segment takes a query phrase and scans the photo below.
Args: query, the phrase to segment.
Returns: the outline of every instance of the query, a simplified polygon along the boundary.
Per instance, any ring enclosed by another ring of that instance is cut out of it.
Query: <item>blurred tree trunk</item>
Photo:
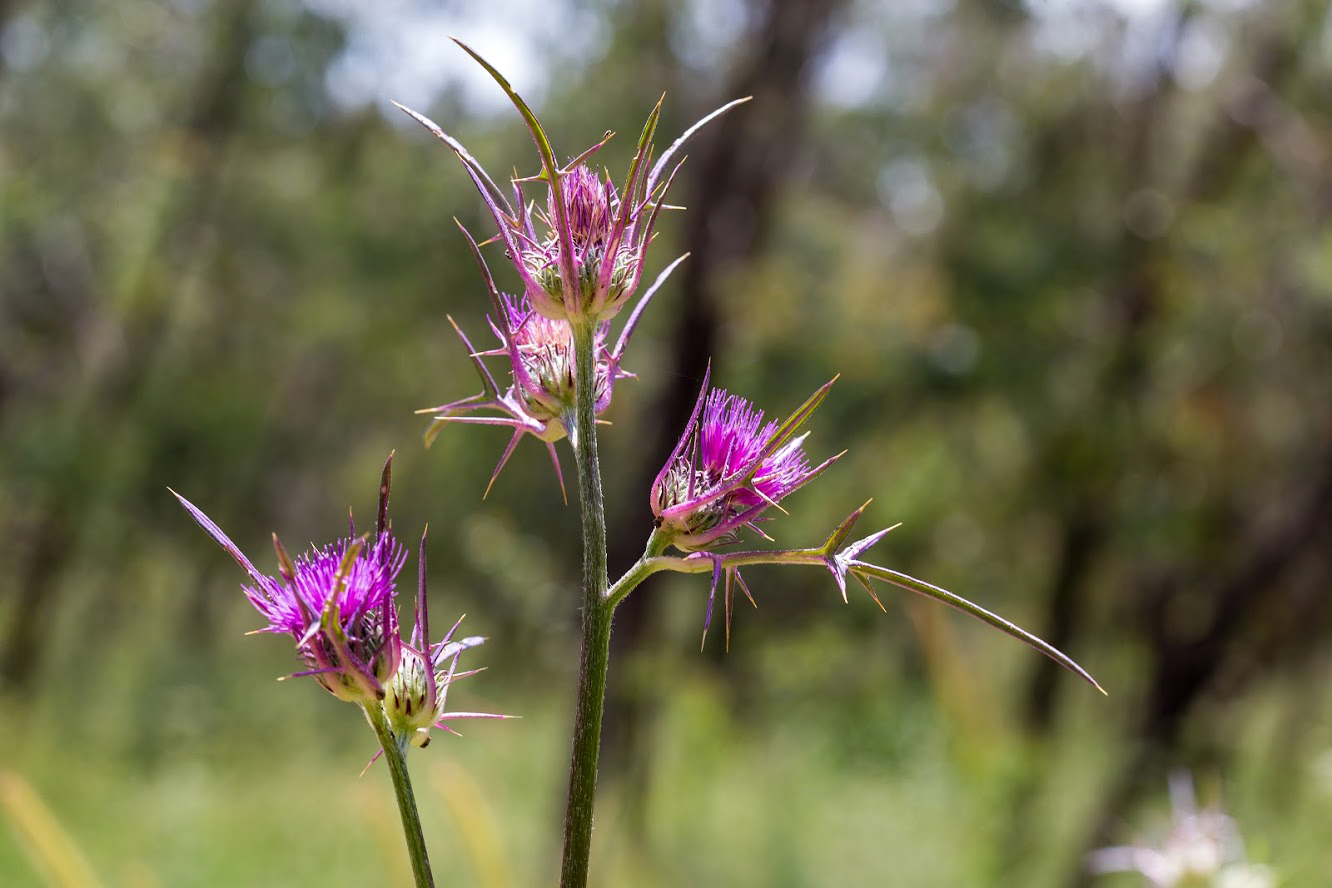
[[[0,0],[0,34],[4,33],[7,26],[17,10],[18,6],[17,0]],[[4,54],[0,52],[0,77],[6,73],[6,62]]]
[[[1123,225],[1105,265],[1112,273],[1098,288],[1114,325],[1092,397],[1047,435],[1032,477],[1051,491],[1059,535],[1047,585],[1046,620],[1037,633],[1064,651],[1076,651],[1090,610],[1088,595],[1104,558],[1108,561],[1122,527],[1124,502],[1118,490],[1126,457],[1146,439],[1143,405],[1167,343],[1154,335],[1167,295],[1160,269],[1168,267],[1178,246],[1168,237],[1143,238]],[[1255,583],[1231,613],[1219,606],[1205,638],[1179,649],[1179,640],[1165,637],[1158,626],[1141,627],[1160,655],[1125,766],[1105,798],[1085,849],[1108,842],[1111,830],[1142,791],[1164,786],[1165,766],[1173,756],[1182,721],[1204,685],[1223,668],[1248,610],[1262,588],[1273,591],[1279,569],[1264,553],[1277,546],[1294,558],[1301,546],[1291,533],[1280,534],[1281,546],[1251,527],[1236,531],[1234,572],[1220,578],[1202,553],[1182,553],[1164,581],[1153,581],[1140,598],[1152,604],[1136,616],[1161,615],[1185,595],[1197,596],[1199,587],[1213,589],[1221,601],[1234,582]],[[1174,20],[1166,26],[1150,88],[1130,106],[1115,104],[1075,107],[1064,122],[1046,126],[1037,151],[1037,168],[1055,170],[1063,157],[1089,150],[1085,142],[1098,131],[1086,122],[1114,115],[1130,135],[1113,192],[1127,196],[1145,189],[1161,190],[1169,174],[1154,167],[1153,157],[1174,112],[1174,74],[1180,40],[1196,7],[1181,3]],[[1180,186],[1167,190],[1176,206],[1224,200],[1249,160],[1270,141],[1241,119],[1262,119],[1262,113],[1237,114],[1234,105],[1217,106],[1212,124]],[[1252,81],[1277,91],[1293,69],[1316,21],[1322,21],[1324,4],[1303,4],[1304,26],[1293,26],[1275,14],[1270,28],[1248,48]],[[1020,777],[1012,789],[1010,826],[999,843],[1000,877],[1011,881],[1038,840],[1032,806],[1044,778],[1038,770]],[[1038,749],[1053,736],[1060,695],[1069,687],[1051,661],[1035,661],[1022,700],[1023,730]],[[1071,883],[1085,885],[1088,878],[1079,855]],[[1317,495],[1304,512],[1307,520],[1318,521]]]
[[[1102,367],[1091,404],[1083,404],[1048,440],[1035,474],[1039,478],[1056,478],[1062,502],[1057,506],[1060,536],[1051,573],[1046,623],[1040,634],[1054,646],[1067,652],[1076,646],[1086,608],[1084,597],[1098,560],[1113,531],[1114,487],[1122,468],[1117,459],[1141,436],[1138,405],[1151,378],[1150,367],[1156,356],[1148,339],[1162,299],[1161,282],[1155,269],[1167,247],[1164,239],[1146,240],[1123,225],[1108,265],[1115,275],[1102,284],[1107,317],[1113,318],[1112,346]],[[1151,164],[1151,152],[1160,124],[1170,116],[1169,100],[1175,92],[1171,75],[1178,51],[1178,42],[1191,11],[1182,6],[1171,29],[1171,40],[1153,72],[1153,89],[1124,115],[1132,135],[1115,191],[1126,196],[1154,186],[1161,173]],[[1061,690],[1065,687],[1059,666],[1046,658],[1037,658],[1028,684],[1024,710],[1024,726],[1030,738],[1040,740],[1050,735]],[[1109,433],[1123,446],[1094,447],[1085,439]],[[1065,468],[1086,453],[1098,453],[1102,458],[1076,471]],[[1089,429],[1087,416],[1103,421]],[[1081,130],[1074,120],[1070,129]]]
[[[1131,426],[1117,430],[1128,442],[1138,438],[1137,405],[1152,376],[1152,366],[1160,357],[1145,337],[1162,299],[1161,282],[1154,271],[1170,248],[1169,239],[1144,240],[1124,228],[1112,267],[1120,270],[1119,279],[1106,288],[1112,316],[1119,321],[1118,342],[1104,370],[1095,403],[1080,410],[1076,422],[1081,424],[1085,415],[1125,417]],[[1052,572],[1045,639],[1065,651],[1077,644],[1084,595],[1099,553],[1112,535],[1115,517],[1111,490],[1121,465],[1103,463],[1096,472],[1063,478],[1071,493],[1060,513],[1061,538]],[[1179,205],[1217,201],[1232,185],[1246,159],[1262,146],[1262,134],[1237,119],[1232,109],[1218,108],[1213,130],[1177,199]],[[1171,112],[1165,101],[1173,91],[1171,77],[1177,54],[1177,41],[1164,57],[1156,78],[1157,86],[1130,119],[1136,133],[1125,169],[1133,176],[1118,191],[1126,195],[1152,184],[1145,149],[1155,138],[1155,125]],[[1308,37],[1307,27],[1276,32],[1253,51],[1252,78],[1275,89],[1292,72]],[[1035,664],[1026,695],[1025,727],[1032,738],[1048,736],[1063,683],[1057,680],[1058,666],[1044,659]],[[1056,435],[1038,474],[1059,471],[1061,435]],[[1308,6],[1306,18],[1309,23],[1319,21],[1326,4]],[[1183,7],[1173,35],[1178,39],[1193,7]],[[1125,448],[1108,448],[1111,453],[1128,452]]]
[[[1276,660],[1302,650],[1321,639],[1332,604],[1325,594],[1309,594],[1310,585],[1287,581],[1308,560],[1325,554],[1332,545],[1332,449],[1329,445],[1322,457],[1323,470],[1310,486],[1305,479],[1286,479],[1288,488],[1311,491],[1279,527],[1266,533],[1254,526],[1238,537],[1240,553],[1228,571],[1218,572],[1209,564],[1182,564],[1174,574],[1153,584],[1147,636],[1154,655],[1153,670],[1133,741],[1123,758],[1121,769],[1108,788],[1084,846],[1084,853],[1115,842],[1126,812],[1144,795],[1163,786],[1167,769],[1180,766],[1178,751],[1189,714],[1223,674],[1228,678],[1226,692],[1232,695],[1260,673],[1253,663]],[[1169,629],[1166,615],[1173,601],[1182,595],[1198,595],[1217,604],[1202,634],[1183,639]],[[1087,888],[1094,883],[1079,859],[1068,884],[1074,888]],[[1323,559],[1321,575],[1311,584],[1322,592],[1332,581]],[[1274,620],[1283,631],[1265,631]]]
[[[809,108],[808,75],[811,62],[825,45],[845,0],[770,0],[762,4],[747,45],[739,53],[740,61],[723,90],[711,99],[713,106],[741,96],[754,96],[751,102],[727,114],[699,136],[686,167],[688,185],[685,247],[691,254],[680,271],[682,299],[672,338],[671,363],[663,376],[671,382],[650,416],[656,419],[631,489],[646,493],[686,424],[710,359],[716,371],[725,361],[718,348],[718,297],[722,279],[730,269],[753,258],[762,248],[782,181],[800,149]],[[630,658],[650,643],[655,597],[648,587],[631,596],[618,609],[612,643],[618,667],[613,670],[605,719],[603,762],[641,784],[645,779],[646,737],[652,704],[635,685]],[[651,526],[645,516],[636,514],[616,520],[610,543],[611,565],[627,565],[638,557]],[[643,799],[642,786],[628,797]]]
[[[1131,744],[1093,822],[1083,851],[1111,843],[1126,813],[1142,795],[1164,786],[1166,770],[1181,765],[1180,747],[1189,715],[1207,692],[1225,675],[1228,695],[1236,693],[1244,681],[1258,673],[1245,662],[1279,657],[1283,649],[1300,650],[1319,635],[1330,605],[1307,594],[1307,585],[1288,579],[1332,543],[1332,441],[1323,441],[1310,453],[1310,469],[1270,481],[1268,499],[1299,503],[1275,529],[1252,517],[1232,530],[1223,565],[1206,558],[1184,559],[1163,574],[1138,580],[1140,630],[1153,654],[1153,667]],[[1327,2],[1300,4],[1298,22],[1276,23],[1251,51],[1251,81],[1218,112],[1210,134],[1180,197],[1187,202],[1216,201],[1234,186],[1246,161],[1258,150],[1271,150],[1271,134],[1262,132],[1261,121],[1272,119],[1271,110],[1245,106],[1279,97],[1328,12]],[[1202,629],[1183,634],[1171,625],[1170,613],[1187,600],[1208,602],[1211,608]],[[1321,166],[1322,181],[1309,183],[1322,200],[1316,211],[1324,224],[1331,214],[1327,195],[1332,182]],[[1087,887],[1093,882],[1079,858],[1068,884]],[[1308,619],[1290,619],[1297,612]],[[1227,488],[1219,497],[1233,496]]]
[[[30,534],[32,543],[19,559],[17,596],[0,663],[0,688],[22,695],[32,692],[51,624],[60,603],[60,574],[79,542],[79,522],[85,519],[89,498],[112,481],[119,464],[115,457],[118,434],[132,429],[135,402],[157,368],[154,357],[163,347],[163,331],[172,310],[170,295],[162,293],[161,278],[150,265],[157,263],[171,264],[173,273],[190,261],[202,233],[199,219],[206,213],[216,186],[221,151],[238,125],[246,83],[245,60],[253,40],[255,0],[227,4],[217,20],[212,56],[188,100],[180,131],[182,150],[173,153],[179,166],[172,175],[177,191],[165,204],[154,230],[155,246],[143,252],[142,264],[126,285],[130,297],[119,337],[120,347],[105,357],[87,389],[66,406],[72,420],[62,425],[77,441],[65,449],[68,462],[56,471],[47,501],[41,504]],[[114,596],[97,617],[103,629],[114,618]],[[109,308],[114,299],[89,295],[84,304]],[[117,323],[113,318],[99,318],[97,323]]]

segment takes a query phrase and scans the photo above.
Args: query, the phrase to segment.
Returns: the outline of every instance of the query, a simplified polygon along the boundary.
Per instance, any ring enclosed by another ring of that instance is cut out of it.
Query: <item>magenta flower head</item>
[[[524,118],[540,155],[541,171],[537,176],[512,180],[512,201],[462,145],[427,118],[402,106],[398,106],[447,144],[461,160],[491,213],[506,251],[524,285],[524,294],[537,314],[549,319],[600,322],[610,319],[623,308],[641,282],[645,254],[666,195],[679,168],[678,153],[703,125],[746,99],[731,102],[695,123],[652,164],[652,142],[660,116],[661,102],[652,110],[643,128],[623,187],[617,192],[608,178],[604,180],[584,162],[610,139],[610,134],[562,167],[557,163],[555,152],[537,117],[499,72],[465,44],[455,41],[495,79]],[[544,213],[522,193],[524,185],[540,181],[547,189]]]
[[[536,312],[526,296],[516,297],[500,293],[474,239],[462,230],[480,268],[492,306],[489,323],[500,344],[491,350],[477,351],[460,328],[449,318],[482,379],[482,393],[417,412],[435,415],[425,435],[428,447],[447,422],[507,426],[515,430],[486,487],[486,494],[523,436],[530,435],[546,444],[563,493],[564,485],[555,443],[570,434],[575,403],[575,359],[572,327],[567,320],[551,319]],[[638,302],[612,348],[606,347],[611,325],[609,321],[598,322],[594,335],[595,356],[594,377],[595,412],[599,416],[610,406],[614,382],[633,375],[620,367],[623,353],[645,307],[684,257],[680,257],[665,269]],[[506,358],[510,382],[503,390],[482,359]]]
[[[767,510],[823,472],[841,453],[812,468],[803,448],[806,435],[794,434],[821,402],[835,379],[821,387],[785,421],[765,421],[763,412],[744,399],[716,388],[709,390],[707,375],[686,430],[653,484],[650,500],[658,531],[680,550],[692,551],[735,540],[740,528],[747,526],[766,537],[757,524]]]
[[[425,534],[423,534],[419,554],[419,577],[415,627],[410,644],[404,646],[401,665],[389,684],[383,706],[393,732],[400,742],[423,748],[430,743],[430,729],[437,727],[451,733],[458,733],[447,723],[452,720],[482,718],[508,718],[512,716],[480,712],[446,711],[447,692],[453,682],[476,673],[481,670],[457,671],[458,659],[464,651],[482,644],[487,639],[477,636],[454,639],[462,621],[461,616],[438,643],[430,644],[426,588]]]
[[[205,514],[182,496],[171,491],[195,520],[248,573],[251,583],[243,587],[245,594],[268,623],[260,632],[288,633],[296,640],[297,650],[311,668],[296,675],[311,675],[339,699],[364,704],[384,698],[386,684],[398,670],[402,647],[394,598],[395,580],[406,559],[406,549],[394,541],[385,522],[391,474],[391,455],[381,477],[379,518],[375,535],[356,536],[354,527],[348,537],[291,559],[275,533],[273,539],[279,567],[277,578],[263,574]]]

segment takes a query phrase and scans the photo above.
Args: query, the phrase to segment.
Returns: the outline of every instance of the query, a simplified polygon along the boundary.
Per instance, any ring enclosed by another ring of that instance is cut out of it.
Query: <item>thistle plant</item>
[[[245,571],[250,581],[243,588],[247,597],[269,624],[257,633],[287,633],[295,639],[297,652],[308,668],[286,677],[311,677],[340,700],[360,705],[381,746],[371,763],[383,755],[390,770],[417,886],[434,885],[405,757],[408,746],[427,746],[432,727],[454,732],[448,723],[461,719],[509,717],[490,713],[445,710],[449,685],[478,670],[457,671],[461,653],[486,641],[480,636],[455,640],[461,617],[439,643],[430,643],[426,589],[425,534],[421,539],[415,626],[409,640],[401,639],[394,586],[407,557],[407,550],[393,538],[388,512],[392,458],[390,454],[381,475],[375,532],[357,535],[353,520],[348,536],[292,559],[275,533],[272,538],[278,566],[278,576],[265,575],[209,517],[180,494],[170,491],[193,518]]]
[[[538,171],[501,188],[462,144],[425,116],[398,105],[453,151],[478,190],[496,230],[481,241],[463,232],[480,269],[499,346],[480,352],[457,330],[483,382],[482,393],[423,411],[435,416],[426,434],[427,444],[448,423],[503,425],[515,430],[491,478],[491,484],[524,434],[545,442],[563,487],[556,444],[567,439],[576,466],[583,556],[581,584],[582,641],[559,884],[568,888],[586,885],[612,617],[617,606],[648,576],[663,571],[709,575],[711,585],[704,625],[705,640],[718,588],[723,592],[729,634],[734,589],[754,600],[740,569],[761,564],[817,567],[829,571],[844,600],[851,577],[882,607],[873,583],[884,582],[954,606],[1027,643],[1100,689],[1090,675],[1060,651],[998,616],[937,586],[862,559],[892,528],[846,542],[869,503],[854,510],[821,545],[808,548],[733,550],[746,532],[772,542],[761,526],[782,501],[829,469],[840,454],[818,461],[807,456],[804,426],[832,388],[827,382],[783,420],[770,420],[747,399],[710,386],[707,373],[690,421],[647,495],[654,519],[642,556],[612,584],[607,575],[605,516],[597,440],[597,417],[609,408],[613,383],[629,375],[621,366],[625,348],[644,307],[683,257],[672,262],[635,306],[613,348],[607,348],[610,322],[634,296],[641,281],[653,230],[682,162],[681,150],[703,126],[747,100],[732,101],[696,122],[653,161],[661,102],[648,114],[621,187],[587,163],[611,138],[611,133],[563,165],[536,115],[501,74],[469,47],[458,44],[492,76],[523,118],[538,152]],[[483,244],[497,240],[523,288],[517,296],[502,294],[481,254]],[[509,375],[501,386],[484,362],[504,357]],[[544,200],[526,194],[531,187],[545,187]]]

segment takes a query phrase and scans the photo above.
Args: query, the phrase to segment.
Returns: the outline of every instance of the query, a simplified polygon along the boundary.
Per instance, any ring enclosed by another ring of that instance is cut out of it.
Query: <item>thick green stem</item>
[[[369,705],[364,707],[368,719],[378,738],[389,768],[399,808],[416,888],[435,888],[419,816],[405,760],[405,748],[400,744],[389,726],[382,707],[377,705]]]
[[[605,516],[598,457],[595,418],[595,325],[587,321],[574,322],[576,406],[571,436],[577,467],[584,555],[582,585],[583,603],[583,637],[564,833],[564,845],[560,883],[563,888],[583,888],[587,881],[600,739],[609,661],[609,646],[613,605],[605,599],[607,576]]]

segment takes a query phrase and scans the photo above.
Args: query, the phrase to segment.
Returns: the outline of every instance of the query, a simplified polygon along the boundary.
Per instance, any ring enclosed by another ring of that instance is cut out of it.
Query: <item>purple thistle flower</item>
[[[384,686],[398,670],[402,647],[394,598],[395,580],[406,559],[406,549],[393,540],[385,521],[391,471],[391,454],[381,477],[379,518],[373,543],[368,534],[357,537],[353,528],[348,537],[291,559],[275,533],[272,537],[279,565],[279,577],[263,575],[224,532],[190,501],[171,491],[199,525],[242,566],[252,583],[242,587],[247,597],[269,624],[258,632],[289,633],[296,641],[298,652],[311,668],[296,675],[311,675],[339,699],[365,704],[384,697]]]
[[[446,706],[448,690],[453,681],[478,673],[479,669],[457,672],[458,660],[463,651],[481,645],[486,639],[477,635],[453,640],[463,618],[459,617],[440,642],[428,644],[429,632],[426,581],[425,534],[423,533],[419,553],[419,577],[415,624],[410,645],[405,645],[399,670],[390,682],[383,706],[398,742],[423,748],[430,743],[429,729],[436,727],[451,733],[458,733],[447,724],[451,720],[482,718],[505,719],[513,716],[480,712],[460,711],[448,712]]]
[[[481,271],[493,309],[487,320],[500,345],[488,351],[477,351],[453,319],[449,318],[482,379],[482,393],[418,412],[436,415],[424,437],[428,447],[446,423],[510,426],[514,431],[486,487],[487,493],[524,434],[532,436],[545,443],[567,502],[561,468],[554,444],[570,433],[575,402],[575,362],[572,328],[567,320],[550,319],[536,312],[527,298],[500,293],[474,239],[462,229]],[[687,257],[682,256],[668,266],[639,300],[612,349],[605,346],[611,330],[609,320],[598,323],[594,336],[596,355],[594,375],[596,415],[603,413],[610,405],[614,381],[634,375],[621,368],[622,357],[643,310],[676,267]],[[512,383],[502,390],[482,359],[506,357]]]
[[[650,500],[658,532],[666,534],[674,546],[687,552],[734,541],[741,527],[747,526],[766,537],[757,525],[764,511],[823,472],[841,453],[812,468],[802,446],[807,435],[795,436],[795,432],[821,402],[835,379],[820,388],[784,422],[765,421],[763,412],[744,399],[719,389],[709,390],[707,374],[685,432],[652,486]]]
[[[731,102],[695,123],[651,165],[652,143],[661,110],[660,100],[644,125],[624,186],[619,192],[585,165],[585,161],[609,140],[610,134],[562,167],[557,164],[554,151],[537,117],[500,74],[468,46],[454,40],[499,83],[523,117],[540,153],[542,171],[538,176],[512,180],[512,202],[464,147],[429,119],[405,107],[397,105],[443,141],[459,156],[492,216],[507,253],[523,283],[525,296],[538,314],[554,320],[579,319],[606,321],[621,310],[641,282],[645,254],[666,194],[679,168],[677,153],[705,124],[746,99]],[[548,189],[544,215],[524,195],[522,186],[540,180]]]

